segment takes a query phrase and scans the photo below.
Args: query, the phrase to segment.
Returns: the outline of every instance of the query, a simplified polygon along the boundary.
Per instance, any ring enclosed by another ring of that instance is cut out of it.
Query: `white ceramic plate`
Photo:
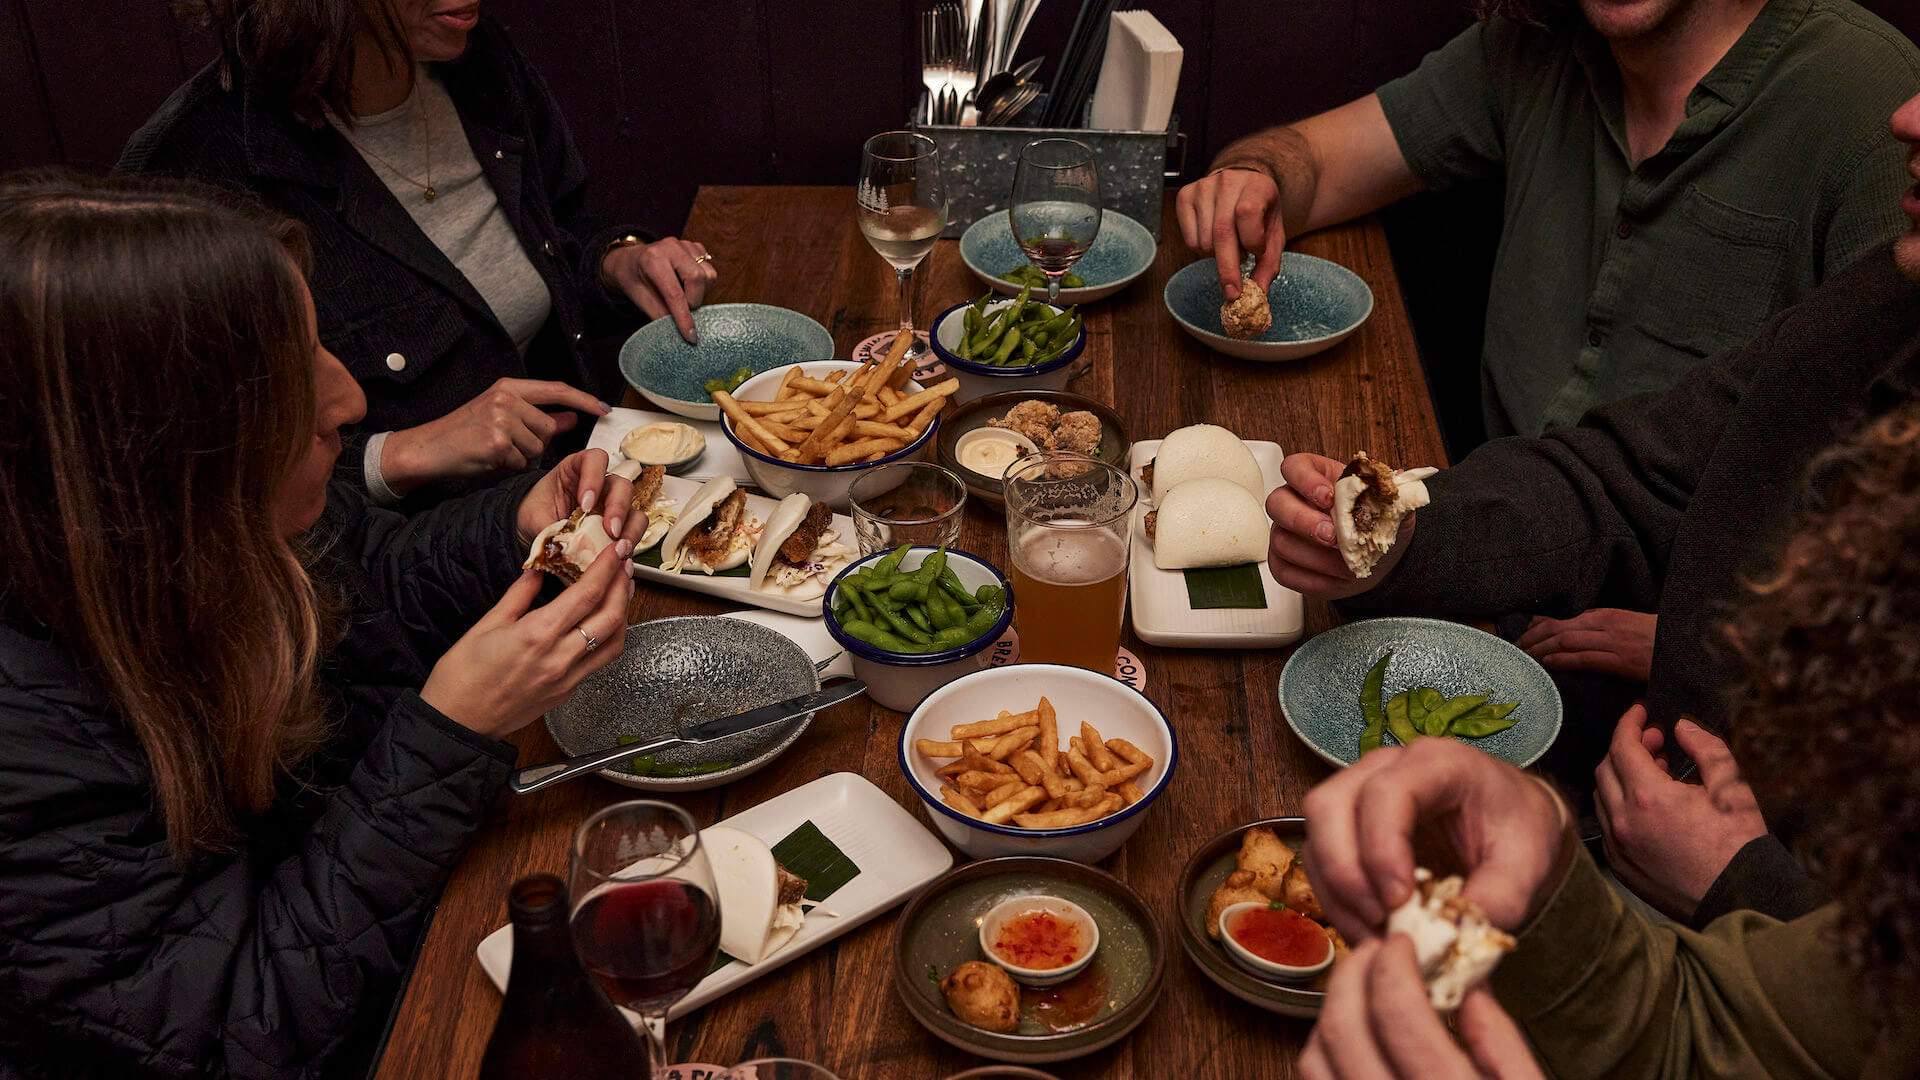
[[[901,902],[952,866],[952,853],[901,806],[866,779],[850,772],[829,774],[720,822],[774,845],[809,820],[860,868],[860,873],[807,915],[801,929],[787,946],[753,966],[736,961],[710,974],[669,1010],[668,1019],[676,1019],[862,925]],[[504,991],[511,966],[512,932],[509,924],[488,935],[475,950],[480,965],[496,987]],[[630,1022],[638,1023],[638,1015],[624,1010]]]
[[[626,458],[619,448],[621,440],[634,428],[657,422],[687,423],[706,439],[704,453],[687,467],[676,470],[676,474],[699,480],[728,475],[744,485],[752,482],[740,453],[722,433],[719,423],[692,419],[683,416],[615,406],[597,421],[587,443],[587,449],[602,449],[607,453],[611,464],[618,464]]]
[[[635,575],[642,579],[683,588],[728,600],[802,617],[820,618],[823,614],[821,597],[803,600],[752,589],[746,577],[731,577],[694,572],[675,573],[635,562]],[[701,487],[701,481],[669,475],[664,478],[662,492],[676,504],[681,504]],[[746,495],[746,508],[763,525],[778,505],[778,501],[749,490]],[[849,555],[849,561],[858,557],[852,520],[844,514],[835,514],[833,520],[841,544],[857,554]]]
[[[1195,611],[1190,605],[1183,572],[1162,570],[1155,566],[1152,547],[1144,532],[1144,515],[1153,508],[1146,489],[1134,514],[1128,600],[1135,634],[1148,643],[1172,648],[1272,648],[1291,644],[1302,636],[1304,625],[1302,596],[1278,584],[1264,566],[1258,570],[1268,605],[1261,609],[1212,609]],[[1282,486],[1281,464],[1285,454],[1274,442],[1246,441],[1269,490]],[[1135,443],[1130,451],[1129,472],[1138,480],[1141,468],[1157,454],[1159,439]]]

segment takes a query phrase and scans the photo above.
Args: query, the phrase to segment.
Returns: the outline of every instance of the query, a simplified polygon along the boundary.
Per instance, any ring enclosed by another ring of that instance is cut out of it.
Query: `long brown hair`
[[[301,278],[307,250],[297,226],[263,217],[219,193],[174,181],[50,172],[0,181],[0,531],[9,558],[0,567],[3,606],[39,622],[103,684],[146,752],[159,811],[176,856],[230,842],[238,815],[270,806],[283,770],[315,748],[324,731],[316,682],[323,608],[294,548],[276,524],[276,495],[297,467],[315,425],[314,369]]]
[[[350,122],[351,87],[356,64],[373,60],[397,70],[413,68],[414,58],[392,0],[175,0],[176,17],[204,23],[219,40],[222,80],[229,87],[244,71],[266,90],[286,103],[299,118],[316,125],[323,122],[322,104]],[[364,33],[380,47],[377,56],[358,56],[356,46]]]
[[[1920,1004],[1920,400],[1913,400],[1870,423],[1815,461],[1816,501],[1797,524],[1774,571],[1756,583],[1726,631],[1749,676],[1733,702],[1735,749],[1743,771],[1757,789],[1819,810],[1806,844],[1841,908],[1841,957],[1864,981],[1866,1007],[1882,1010],[1882,1019]]]

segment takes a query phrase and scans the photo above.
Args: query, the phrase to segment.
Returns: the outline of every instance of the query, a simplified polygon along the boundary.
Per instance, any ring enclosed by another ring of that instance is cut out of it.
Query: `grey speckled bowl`
[[[684,725],[733,714],[817,690],[821,683],[812,661],[794,641],[763,626],[738,619],[685,615],[637,624],[627,629],[623,654],[610,665],[584,680],[567,702],[547,714],[546,726],[565,755],[572,756],[614,745],[622,736],[649,740],[680,732]],[[599,770],[599,775],[622,785],[646,791],[694,791],[717,786],[747,776],[773,761],[804,734],[815,714],[808,715],[706,744],[673,747],[654,755],[659,763],[680,766],[732,763],[726,768],[685,777],[639,777],[618,766]]]
[[[742,367],[757,373],[795,362],[826,359],[835,356],[832,335],[818,322],[798,312],[758,303],[709,304],[693,312],[700,345],[688,345],[668,316],[656,319],[634,332],[622,346],[619,361],[623,376],[637,391],[662,409],[697,420],[718,421],[720,411],[702,386],[707,379],[728,377]]]
[[[1093,245],[1071,270],[1087,283],[1083,288],[1062,288],[1059,298],[1061,305],[1096,302],[1118,292],[1151,268],[1158,248],[1151,232],[1131,217],[1106,209]],[[959,249],[964,262],[981,280],[1001,295],[1017,295],[1022,287],[997,277],[1029,262],[1013,236],[1007,212],[996,212],[978,220],[962,234]],[[1044,297],[1043,288],[1034,292]]]
[[[1206,345],[1228,355],[1255,361],[1277,361],[1309,356],[1338,344],[1365,322],[1373,308],[1374,298],[1367,284],[1354,272],[1329,260],[1290,251],[1284,253],[1280,272],[1267,289],[1273,320],[1271,328],[1257,339],[1241,340],[1224,335],[1219,313],[1224,298],[1214,260],[1204,259],[1188,264],[1168,279],[1163,296],[1167,308],[1184,330]]]
[[[1350,764],[1358,758],[1358,740],[1364,726],[1358,699],[1366,672],[1386,650],[1394,652],[1383,681],[1383,701],[1401,689],[1430,686],[1449,696],[1485,692],[1495,701],[1518,701],[1516,725],[1484,738],[1461,741],[1523,768],[1536,762],[1555,741],[1562,723],[1562,702],[1553,681],[1542,667],[1519,648],[1497,637],[1462,624],[1426,618],[1390,617],[1347,623],[1313,637],[1295,651],[1281,672],[1277,691],[1284,716],[1297,735],[1322,758],[1339,767]]]

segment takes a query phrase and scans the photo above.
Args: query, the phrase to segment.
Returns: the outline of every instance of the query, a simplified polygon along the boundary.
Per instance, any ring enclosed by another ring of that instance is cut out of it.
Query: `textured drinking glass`
[[[899,290],[899,328],[902,333],[913,334],[911,274],[931,250],[947,222],[948,203],[936,144],[927,136],[909,131],[890,131],[871,137],[864,145],[856,197],[859,228],[875,250],[895,268]],[[915,337],[907,355],[917,356],[926,352],[926,345]]]
[[[590,816],[577,831],[572,852],[570,892],[575,906],[572,922],[574,941],[582,962],[615,1002],[641,1014],[649,1053],[649,1078],[659,1075],[665,1067],[665,1017],[670,1006],[688,993],[711,970],[718,950],[720,915],[716,885],[695,822],[682,808],[661,801],[635,800],[614,804]]]
[[[1026,456],[1010,466],[1003,482],[1012,583],[1021,661],[1072,665],[1108,675],[1114,675],[1125,609],[1132,512],[1140,494],[1136,483],[1120,468],[1086,455],[1050,451]]]
[[[1102,215],[1097,163],[1091,147],[1072,139],[1052,138],[1027,143],[1017,165],[1009,212],[1012,234],[1029,259],[1047,278],[1049,303],[1057,306],[1061,279],[1091,247],[1099,231]]]
[[[855,529],[861,555],[890,550],[902,544],[951,548],[958,539],[967,495],[966,487],[954,473],[937,465],[923,462],[904,462],[885,465],[862,474],[848,489]]]

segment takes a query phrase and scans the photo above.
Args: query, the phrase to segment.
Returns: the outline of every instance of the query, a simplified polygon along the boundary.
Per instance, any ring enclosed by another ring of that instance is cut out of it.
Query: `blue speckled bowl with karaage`
[[[1346,623],[1311,638],[1294,652],[1280,674],[1278,692],[1282,711],[1292,729],[1317,755],[1339,767],[1358,759],[1358,741],[1365,725],[1359,702],[1361,687],[1369,668],[1388,650],[1393,654],[1383,681],[1382,701],[1405,689],[1430,686],[1447,696],[1486,693],[1493,702],[1517,702],[1514,726],[1482,738],[1461,741],[1523,768],[1536,762],[1555,741],[1562,723],[1562,701],[1550,675],[1524,651],[1496,636],[1462,624],[1428,618],[1388,617]]]
[[[657,318],[632,334],[622,347],[618,363],[625,378],[645,398],[669,412],[699,420],[718,421],[719,411],[702,384],[713,378],[726,379],[743,367],[755,374],[787,364],[834,358],[834,343],[831,334],[818,322],[796,311],[752,302],[708,305],[695,310],[694,319],[699,345],[690,345],[681,337],[670,316]]]
[[[1224,296],[1213,259],[1196,260],[1176,272],[1165,285],[1164,300],[1169,312],[1189,334],[1219,352],[1248,360],[1275,361],[1299,358],[1331,348],[1359,328],[1371,314],[1375,298],[1360,276],[1338,263],[1288,250],[1283,256],[1281,270],[1267,289],[1273,326],[1257,338],[1242,340],[1225,336],[1219,314]]]
[[[1157,252],[1157,242],[1145,227],[1128,216],[1109,210],[1103,212],[1099,231],[1093,244],[1071,270],[1085,282],[1084,287],[1060,289],[1060,305],[1091,303],[1115,294],[1151,268]],[[960,254],[968,267],[996,292],[1016,296],[1023,287],[998,277],[1029,262],[1013,236],[1007,212],[996,212],[979,219],[964,232],[960,240]],[[1044,299],[1044,288],[1035,288],[1034,294]]]

